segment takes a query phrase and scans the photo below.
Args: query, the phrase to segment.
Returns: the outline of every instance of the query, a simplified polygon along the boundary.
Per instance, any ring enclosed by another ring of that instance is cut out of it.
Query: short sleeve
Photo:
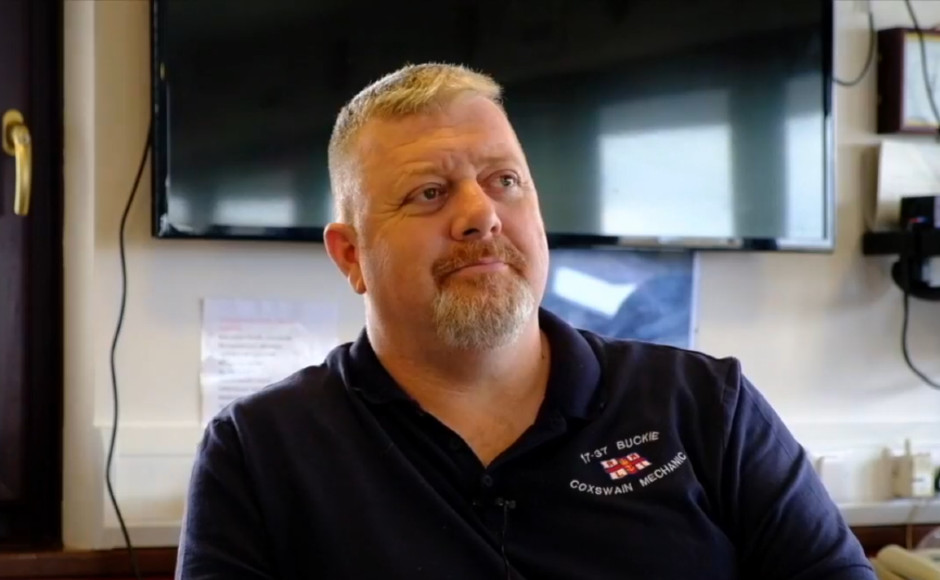
[[[875,580],[875,575],[860,545],[813,469],[807,454],[765,399],[741,373],[739,364],[735,364],[729,375],[722,401],[726,419],[725,448],[722,464],[722,503],[728,507],[730,532],[738,548],[742,577],[769,580]]]
[[[257,580],[274,578],[272,559],[264,524],[256,498],[251,490],[241,446],[235,428],[229,419],[217,418],[209,424],[200,443],[191,476],[178,553],[176,576],[177,580]]]

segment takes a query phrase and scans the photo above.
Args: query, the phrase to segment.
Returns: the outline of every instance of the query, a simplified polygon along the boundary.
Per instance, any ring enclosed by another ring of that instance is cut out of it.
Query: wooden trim
[[[0,579],[37,579],[111,577],[130,577],[133,573],[127,551],[123,549],[101,551],[50,551],[46,552],[0,553]],[[940,524],[923,525],[859,526],[851,528],[867,554],[871,556],[886,545],[895,544],[905,547],[913,547]],[[175,571],[177,547],[136,549],[142,576],[147,577],[171,578]]]
[[[3,68],[14,79],[7,87],[22,84],[25,93],[15,99],[15,105],[23,111],[33,139],[33,191],[29,217],[11,217],[7,204],[0,213],[7,233],[0,247],[0,264],[4,275],[12,276],[5,292],[0,289],[0,298],[12,296],[13,301],[0,301],[0,318],[14,321],[0,329],[6,340],[14,342],[0,363],[0,501],[0,544],[5,549],[52,549],[61,546],[62,450],[62,366],[63,362],[62,269],[62,133],[62,65],[63,11],[62,0],[0,0],[3,26],[0,37],[6,41]]]
[[[133,573],[128,552],[123,549],[101,551],[59,551],[0,554],[0,579],[55,578],[67,578],[112,577],[117,576],[132,577]],[[136,550],[141,573],[144,577],[172,577],[174,573],[177,548],[147,548]]]
[[[867,554],[872,557],[883,547],[890,544],[895,544],[909,549],[914,547],[928,534],[939,526],[940,524],[916,525],[908,526],[904,525],[856,527],[852,529]]]
[[[30,76],[34,135],[42,137],[33,139],[34,163],[45,170],[33,172],[33,215],[29,222],[27,261],[29,270],[27,280],[30,296],[27,312],[28,350],[26,374],[28,388],[25,439],[26,447],[24,481],[28,489],[25,515],[29,522],[27,539],[33,550],[61,548],[62,493],[63,379],[64,348],[63,303],[63,234],[64,184],[63,179],[64,139],[63,83],[64,0],[31,0],[28,4],[30,15]]]
[[[27,325],[25,313],[29,288],[26,279],[27,219],[12,215],[14,162],[6,153],[0,153],[0,275],[0,339],[4,343],[0,350],[0,502],[7,504],[22,502],[26,419],[25,395],[29,390],[26,385]],[[8,108],[16,108],[24,114],[29,131],[34,132],[30,87],[27,81],[29,68],[28,6],[24,0],[0,4],[0,70],[3,76],[0,92],[0,115]],[[0,523],[4,528],[13,527],[5,522],[10,516],[0,515]]]

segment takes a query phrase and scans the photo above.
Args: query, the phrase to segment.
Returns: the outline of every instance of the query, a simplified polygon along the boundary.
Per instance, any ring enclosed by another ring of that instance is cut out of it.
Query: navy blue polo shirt
[[[812,470],[805,453],[733,359],[719,359],[675,348],[606,338],[574,329],[543,309],[539,320],[551,346],[551,370],[546,396],[535,422],[512,446],[485,468],[462,439],[408,397],[381,366],[364,331],[357,341],[335,348],[324,362],[230,405],[208,425],[194,464],[178,559],[178,578],[189,579],[510,579],[868,579],[875,578],[862,550]]]

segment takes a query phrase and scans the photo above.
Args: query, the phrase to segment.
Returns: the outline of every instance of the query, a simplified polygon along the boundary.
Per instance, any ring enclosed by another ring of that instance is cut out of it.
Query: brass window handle
[[[5,152],[15,158],[15,169],[16,173],[14,205],[14,213],[21,216],[27,215],[29,211],[31,191],[32,165],[32,150],[30,133],[22,115],[19,111],[12,109],[4,113],[2,120],[2,147]]]

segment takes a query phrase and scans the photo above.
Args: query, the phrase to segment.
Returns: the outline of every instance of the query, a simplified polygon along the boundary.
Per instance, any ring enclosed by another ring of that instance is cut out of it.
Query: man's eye
[[[434,187],[423,189],[420,195],[423,200],[431,201],[435,199],[441,195],[441,191],[440,188]]]
[[[444,193],[443,188],[439,186],[430,186],[424,188],[419,191],[415,199],[419,202],[429,202],[438,200]]]
[[[498,183],[501,187],[508,188],[518,186],[519,182],[518,178],[512,174],[502,174],[498,176]]]

